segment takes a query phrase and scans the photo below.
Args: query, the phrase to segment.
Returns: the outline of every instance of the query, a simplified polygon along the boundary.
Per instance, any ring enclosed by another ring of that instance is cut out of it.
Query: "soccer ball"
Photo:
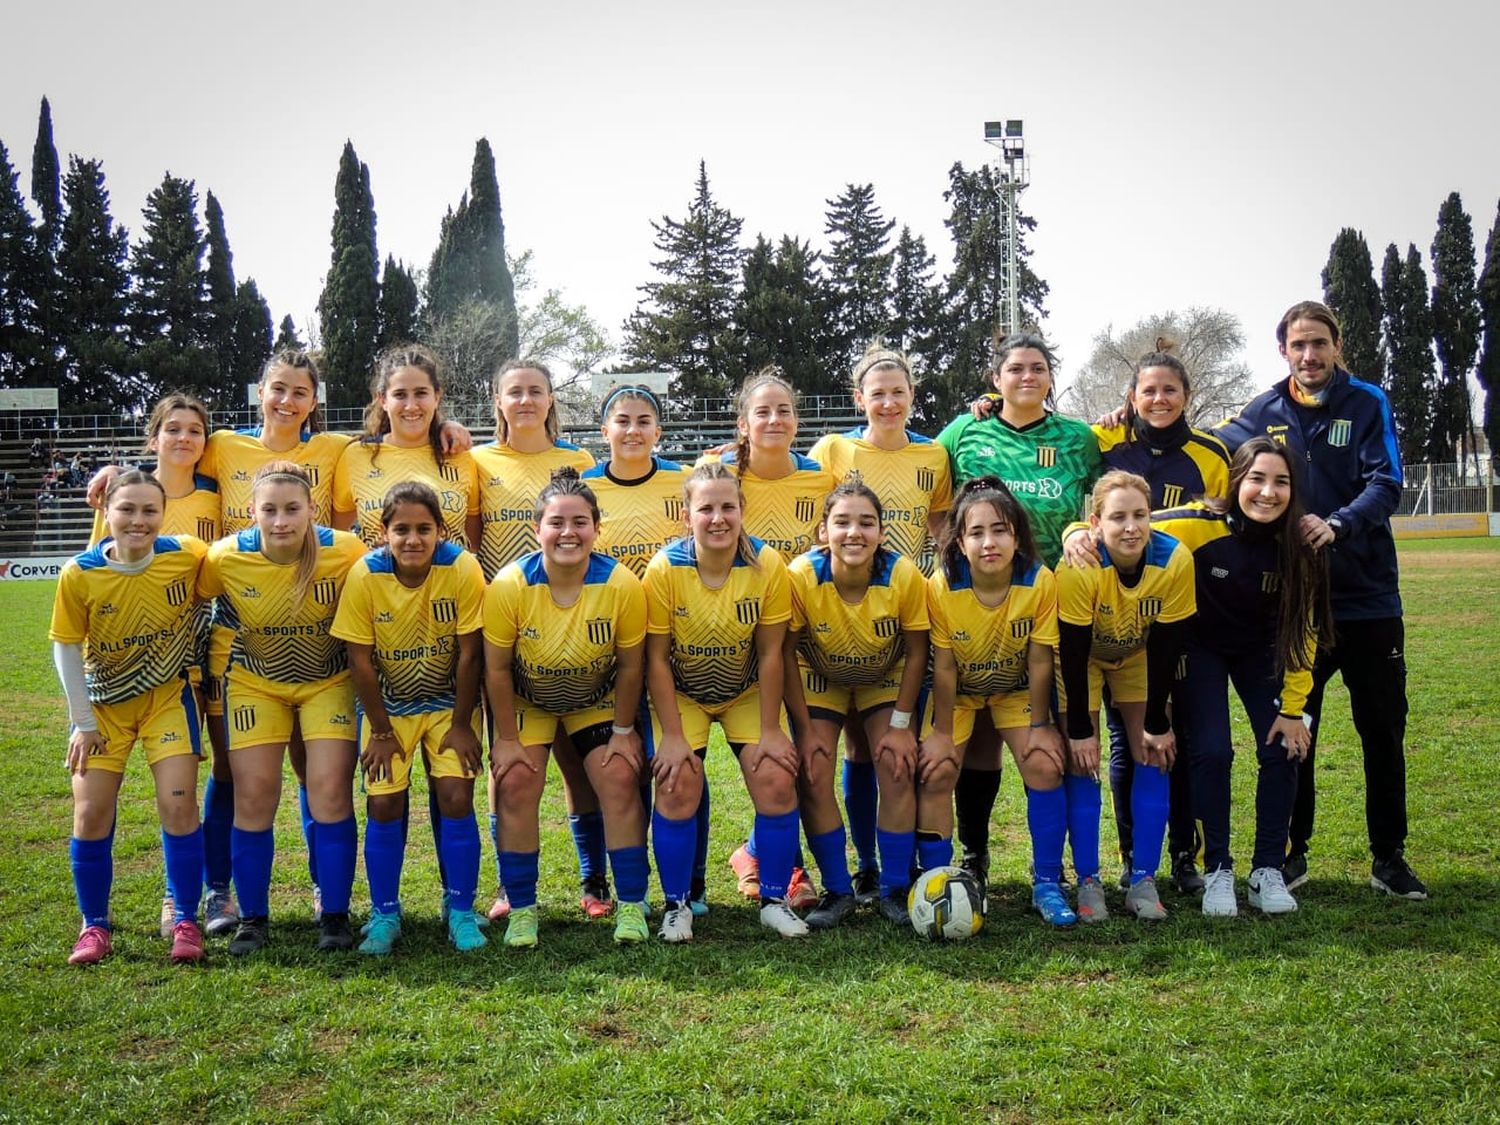
[[[971,937],[982,928],[987,905],[982,889],[970,873],[956,866],[943,866],[924,871],[909,891],[908,910],[914,930],[921,936],[930,940],[961,940]]]

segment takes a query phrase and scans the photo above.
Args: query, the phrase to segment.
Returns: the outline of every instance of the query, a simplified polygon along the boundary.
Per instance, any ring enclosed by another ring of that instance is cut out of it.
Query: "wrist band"
[[[635,732],[635,727],[633,724],[628,726],[612,725],[612,735],[627,735]]]
[[[369,737],[371,741],[382,740],[394,740],[396,736],[394,730],[385,730],[387,731],[372,732]]]
[[[893,710],[889,724],[891,729],[902,730],[909,729],[914,714],[910,711]]]
[[[1050,720],[1034,721],[1030,723],[1030,729],[1036,729],[1051,726],[1052,724]]]

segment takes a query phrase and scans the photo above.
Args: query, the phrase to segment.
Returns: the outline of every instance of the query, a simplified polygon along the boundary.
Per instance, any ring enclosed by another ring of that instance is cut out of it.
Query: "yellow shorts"
[[[1019,727],[1029,727],[1031,720],[1029,687],[1016,691],[984,697],[959,695],[955,700],[952,739],[957,747],[965,745],[972,737],[977,715],[983,710],[988,710],[996,731]],[[924,712],[921,727],[921,737],[926,737],[933,728],[934,705],[930,697]]]
[[[442,740],[452,725],[452,710],[445,710],[406,716],[388,716],[393,731],[406,755],[392,757],[390,778],[365,783],[364,790],[368,795],[375,796],[405,792],[410,786],[410,779],[416,752],[420,748],[429,778],[454,778],[473,779],[478,773],[466,771],[456,753],[450,749],[439,749]],[[368,749],[370,728],[361,715],[361,748]],[[477,710],[471,718],[471,727],[476,737],[480,738],[480,720]]]
[[[805,699],[812,718],[842,722],[852,710],[862,718],[883,707],[893,706],[898,697],[905,663],[898,663],[879,684],[844,686],[830,683],[826,677],[799,662],[799,667]]]
[[[207,715],[221,717],[225,714],[223,692],[223,679],[228,667],[235,633],[231,628],[215,627],[210,631],[207,662],[202,682],[205,705],[204,710]]]
[[[1090,659],[1088,668],[1089,682],[1089,713],[1097,713],[1101,708],[1103,684],[1108,683],[1113,703],[1144,703],[1147,698],[1147,671],[1145,650],[1140,650],[1121,661],[1105,663]],[[1060,666],[1054,671],[1059,710],[1064,713],[1069,709]]]
[[[758,685],[750,688],[731,701],[710,707],[700,704],[679,691],[676,695],[676,703],[681,719],[684,737],[694,752],[703,752],[708,746],[711,723],[718,722],[727,741],[734,748],[757,742],[761,739],[760,694]],[[659,745],[662,737],[662,729],[658,718],[653,714],[652,721],[653,745]],[[785,727],[785,714],[783,710],[782,722]]]
[[[559,726],[570,735],[585,729],[602,725],[613,725],[615,706],[613,697],[604,700],[594,706],[558,715],[553,714],[517,696],[514,701],[518,732],[521,743],[528,746],[550,746],[556,738]],[[581,757],[595,746],[577,747]]]
[[[356,742],[355,701],[351,678],[348,672],[308,683],[283,683],[262,678],[241,668],[231,668],[225,679],[225,706],[231,751],[261,745],[285,746],[298,722],[304,740],[333,739]]]
[[[130,752],[138,741],[144,746],[148,765],[176,756],[202,753],[197,707],[191,686],[184,679],[175,679],[121,703],[92,705],[99,731],[106,741],[105,750],[89,758],[88,768],[123,774]]]

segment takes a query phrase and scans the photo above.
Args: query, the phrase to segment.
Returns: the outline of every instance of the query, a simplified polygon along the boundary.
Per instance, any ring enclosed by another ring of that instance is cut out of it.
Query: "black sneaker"
[[[833,929],[851,915],[857,909],[857,902],[854,894],[841,894],[830,891],[825,891],[814,908],[805,916],[804,921],[809,928],[817,930]]]
[[[1428,899],[1428,890],[1404,859],[1403,855],[1399,852],[1389,859],[1373,861],[1370,884],[1373,888],[1395,897],[1418,901]]]
[[[868,905],[876,901],[879,896],[879,869],[862,869],[854,873],[852,880],[854,897],[857,904],[861,906]]]
[[[982,894],[987,894],[988,886],[988,875],[990,863],[989,854],[985,852],[965,852],[959,866],[973,877],[979,885]]]
[[[242,917],[228,946],[228,953],[233,956],[245,956],[261,950],[268,943],[268,919],[265,915],[264,916]]]
[[[351,950],[355,944],[355,936],[351,928],[347,912],[332,912],[324,911],[321,916],[319,922],[320,935],[317,944],[317,949],[322,952]]]
[[[1122,849],[1121,854],[1121,873],[1119,879],[1119,888],[1128,891],[1132,884],[1132,857],[1131,853]]]
[[[895,925],[909,928],[911,921],[906,905],[908,894],[907,888],[901,888],[889,894],[881,896],[878,901],[878,910],[883,918]]]
[[[1283,880],[1288,891],[1294,890],[1308,882],[1308,872],[1307,853],[1303,851],[1295,851],[1288,855],[1282,866]]]
[[[1184,852],[1173,858],[1171,882],[1177,892],[1184,895],[1201,893],[1205,885],[1205,879],[1198,871],[1193,854]]]

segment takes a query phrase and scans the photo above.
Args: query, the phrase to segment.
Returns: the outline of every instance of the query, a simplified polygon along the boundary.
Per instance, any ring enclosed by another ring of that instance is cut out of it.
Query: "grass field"
[[[460,959],[442,942],[430,836],[415,824],[406,878],[407,936],[392,959],[315,955],[300,834],[282,809],[272,944],[260,957],[233,963],[214,941],[205,968],[172,969],[155,931],[162,876],[148,777],[138,755],[128,775],[116,846],[116,956],[92,971],[64,964],[78,927],[68,870],[69,795],[62,760],[64,711],[44,640],[52,584],[18,583],[0,587],[0,700],[7,767],[0,775],[0,1121],[585,1120],[612,1111],[620,1121],[1082,1119],[1493,1121],[1500,1070],[1500,786],[1495,765],[1500,738],[1500,542],[1444,541],[1402,545],[1412,709],[1408,741],[1410,858],[1433,892],[1425,904],[1387,901],[1369,889],[1360,761],[1341,687],[1330,690],[1320,754],[1319,823],[1300,913],[1270,921],[1247,910],[1236,920],[1211,920],[1167,892],[1172,918],[1153,929],[1128,920],[1054,933],[1026,912],[1024,803],[1011,770],[997,811],[998,879],[985,932],[963,946],[927,946],[863,913],[845,929],[797,944],[776,942],[737,897],[724,861],[750,818],[727,752],[711,756],[715,817],[709,915],[691,946],[616,949],[609,923],[585,923],[577,909],[560,801],[549,788],[550,833],[543,838],[543,945],[528,955],[491,947]],[[1253,757],[1243,752],[1236,768],[1235,848],[1249,857]]]

